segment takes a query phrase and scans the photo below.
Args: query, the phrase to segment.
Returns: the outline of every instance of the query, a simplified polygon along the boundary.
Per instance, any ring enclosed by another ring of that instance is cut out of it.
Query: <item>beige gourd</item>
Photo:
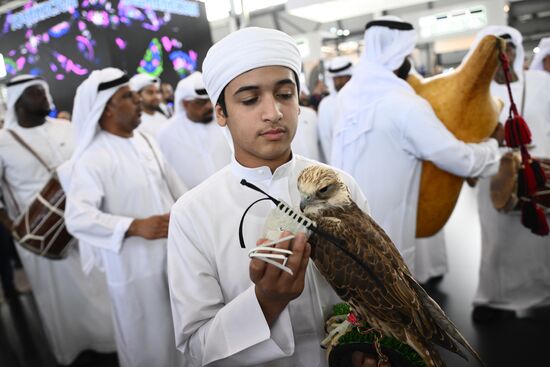
[[[481,41],[468,60],[453,72],[446,74],[424,79],[411,75],[407,80],[419,95],[428,100],[437,116],[454,136],[467,143],[478,143],[489,137],[495,129],[503,103],[490,95],[490,85],[499,65],[498,51],[504,48],[504,41],[494,36],[486,36]],[[438,232],[448,220],[456,204],[464,179],[439,169],[432,162],[424,161],[422,168],[417,216],[416,237],[429,237]]]

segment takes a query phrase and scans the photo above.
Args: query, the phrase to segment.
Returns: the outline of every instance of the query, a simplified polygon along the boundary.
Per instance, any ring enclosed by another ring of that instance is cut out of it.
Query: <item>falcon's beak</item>
[[[311,201],[311,198],[309,197],[302,197],[300,203],[300,210],[303,212],[305,208],[305,207],[309,205]]]

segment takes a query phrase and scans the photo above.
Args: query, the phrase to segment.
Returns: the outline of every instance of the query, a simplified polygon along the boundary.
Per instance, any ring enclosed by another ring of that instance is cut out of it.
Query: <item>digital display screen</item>
[[[111,66],[126,70],[130,76],[139,73],[148,73],[174,85],[181,79],[196,70],[200,70],[205,54],[212,43],[209,25],[206,16],[204,4],[196,1],[144,0],[82,0],[53,0],[31,3],[0,16],[0,52],[3,56],[7,76],[4,80],[19,74],[40,75],[48,82],[57,110],[71,110],[74,96],[77,87],[91,71]]]

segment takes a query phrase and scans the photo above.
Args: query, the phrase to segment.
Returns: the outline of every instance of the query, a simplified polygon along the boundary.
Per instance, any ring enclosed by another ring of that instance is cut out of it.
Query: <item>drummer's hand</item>
[[[352,367],[391,367],[391,364],[388,362],[378,365],[378,360],[371,355],[359,351],[355,351],[352,355]]]
[[[478,177],[469,177],[465,179],[468,185],[468,186],[472,187],[472,188],[476,186],[479,179]]]
[[[499,122],[495,128],[493,132],[490,137],[496,139],[499,145],[500,146],[504,146],[504,144],[505,134],[503,125]]]

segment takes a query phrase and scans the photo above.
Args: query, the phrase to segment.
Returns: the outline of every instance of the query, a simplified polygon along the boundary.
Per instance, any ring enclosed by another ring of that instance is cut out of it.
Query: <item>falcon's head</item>
[[[337,207],[342,207],[349,204],[351,200],[349,189],[340,178],[337,172],[330,168],[325,166],[311,166],[304,169],[300,174],[297,181],[298,187],[301,197],[300,208],[304,214],[317,215],[319,211]]]

